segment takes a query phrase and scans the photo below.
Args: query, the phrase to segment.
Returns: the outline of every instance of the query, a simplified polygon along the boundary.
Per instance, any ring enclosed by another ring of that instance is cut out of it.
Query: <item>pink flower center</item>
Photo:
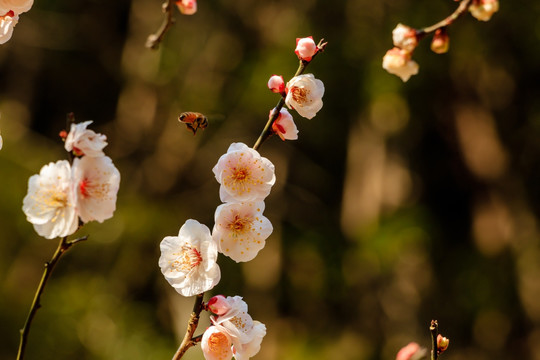
[[[85,198],[89,196],[88,188],[89,184],[89,180],[86,178],[81,181],[80,180],[79,186],[80,194]]]
[[[229,229],[236,234],[246,232],[253,221],[248,217],[243,218],[238,215],[235,215],[234,219],[228,225]]]
[[[234,168],[233,171],[232,178],[236,181],[240,181],[240,182],[244,181],[248,178],[249,174],[248,170],[244,168]]]
[[[188,272],[202,263],[203,259],[200,253],[196,248],[188,246],[189,245],[184,245],[181,252],[178,257],[175,261],[173,261],[172,267],[176,270],[185,271],[183,272]]]

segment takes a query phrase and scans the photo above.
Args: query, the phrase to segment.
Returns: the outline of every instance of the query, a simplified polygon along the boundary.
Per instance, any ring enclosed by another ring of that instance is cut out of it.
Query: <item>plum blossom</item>
[[[73,151],[74,155],[79,156],[87,155],[91,157],[104,156],[103,149],[107,144],[105,135],[95,133],[93,130],[87,129],[87,125],[91,125],[92,121],[87,121],[76,124],[71,124],[70,131],[65,139],[65,149],[69,152]]]
[[[411,59],[411,54],[405,50],[396,47],[392,49],[388,50],[383,58],[383,62],[382,67],[390,73],[398,76],[405,82],[413,75],[417,74],[419,67],[417,63]]]
[[[211,289],[219,282],[221,274],[219,266],[216,262],[218,254],[217,244],[213,241],[209,228],[195,220],[189,219],[185,223],[180,229],[178,236],[168,236],[163,239],[160,244],[161,255],[159,259],[159,265],[165,278],[178,293],[187,297],[200,294]]]
[[[400,23],[396,27],[392,32],[394,46],[398,47],[407,51],[412,52],[415,48],[417,46],[418,42],[416,35],[416,30],[406,25]]]
[[[226,298],[222,295],[215,295],[217,296],[214,296],[208,301],[207,306],[208,310],[212,313],[219,316],[219,315],[223,315],[230,310],[231,307],[230,307],[229,303]]]
[[[0,0],[0,13],[4,14],[10,11],[13,11],[16,15],[29,11],[32,6],[34,1],[32,0]]]
[[[16,16],[13,11],[9,11],[0,16],[0,44],[3,44],[10,40],[12,36],[14,27],[17,23],[19,18],[17,14]]]
[[[268,87],[272,92],[277,93],[283,93],[285,90],[285,84],[282,76],[276,75],[272,75],[274,76],[271,76],[267,84]]]
[[[499,0],[473,0],[473,3],[470,5],[469,10],[472,16],[481,21],[489,21],[494,13],[496,13],[499,9]]]
[[[232,358],[233,354],[232,346],[232,342],[230,337],[227,333],[222,331],[215,326],[210,326],[203,334],[201,341],[201,347],[205,360],[227,360]]]
[[[111,159],[107,156],[95,157],[83,156],[85,157],[75,159],[73,165],[73,180],[75,188],[76,203],[80,218],[83,222],[87,222],[95,220],[101,222],[112,217],[116,207],[116,201],[120,180],[120,173],[113,164]]]
[[[323,82],[320,80],[315,78],[313,74],[304,74],[293,78],[286,84],[287,95],[285,99],[285,103],[290,109],[294,109],[302,116],[311,120],[323,106],[322,98],[325,90]]]
[[[311,61],[312,57],[317,53],[317,46],[314,41],[312,36],[302,38],[296,38],[296,46],[295,53],[300,60]]]
[[[62,160],[55,163],[50,163],[41,168],[39,175],[34,175],[29,179],[28,186],[28,192],[23,201],[23,211],[27,217],[28,221],[33,224],[34,228],[39,235],[49,239],[68,236],[75,232],[78,227],[78,216],[75,205],[75,198],[71,178],[71,167],[68,161]]]
[[[292,115],[284,108],[282,108],[278,116],[272,125],[272,130],[283,140],[294,140],[298,139],[298,130],[294,122]],[[272,116],[274,110],[271,110],[269,116]]]
[[[176,4],[180,12],[185,15],[192,15],[196,13],[197,11],[197,1],[195,0],[176,0]]]
[[[399,350],[396,356],[396,360],[418,360],[423,358],[426,354],[427,350],[419,345],[419,344],[415,342],[410,343]]]
[[[237,360],[246,360],[255,355],[259,352],[262,340],[266,333],[266,329],[265,325],[258,321],[254,321],[248,313],[248,306],[240,296],[235,296],[224,299],[229,303],[230,310],[220,316],[211,316],[211,322],[216,328],[230,337],[233,345],[232,347],[234,356]]]
[[[226,154],[222,155],[212,170],[215,175],[216,180],[221,184],[220,189],[220,197],[222,202],[257,201],[263,200],[270,192],[272,186],[276,181],[274,165],[267,158],[263,157],[255,150],[242,143],[232,143],[228,149]]]
[[[265,245],[265,241],[273,231],[273,227],[268,219],[262,215],[264,208],[264,201],[254,202],[226,203],[217,207],[215,214],[215,225],[212,234],[213,239],[218,245],[220,252],[237,262],[244,262],[252,260]]]

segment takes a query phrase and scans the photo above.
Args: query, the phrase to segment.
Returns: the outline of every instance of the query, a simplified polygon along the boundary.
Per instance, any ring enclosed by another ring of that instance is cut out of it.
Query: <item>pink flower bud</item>
[[[420,347],[419,343],[414,342],[412,342],[400,349],[396,356],[396,360],[414,360],[422,358],[426,353],[427,349]]]
[[[270,77],[270,78],[267,85],[270,90],[275,93],[283,93],[285,90],[285,84],[282,76],[274,75]]]
[[[316,54],[317,50],[317,46],[314,41],[312,36],[302,38],[296,38],[296,47],[295,52],[299,59],[307,61],[311,61],[312,57]]]
[[[433,37],[431,44],[431,50],[436,53],[438,54],[442,54],[447,52],[449,48],[449,42],[450,40],[448,35],[445,29],[441,28],[442,29],[437,29]]]
[[[448,338],[444,337],[440,334],[438,334],[437,339],[437,349],[439,353],[441,353],[445,351],[448,348],[450,340]]]
[[[209,300],[207,304],[207,308],[214,314],[221,316],[228,312],[231,308],[229,303],[226,298],[222,295],[216,295]]]
[[[185,15],[192,15],[196,13],[197,11],[197,1],[195,0],[176,0],[176,4],[180,12]]]
[[[294,140],[298,139],[298,131],[292,116],[286,109],[282,108],[277,118],[272,125],[272,129],[283,141],[288,140]],[[269,117],[271,117],[273,113],[274,109],[270,111]]]

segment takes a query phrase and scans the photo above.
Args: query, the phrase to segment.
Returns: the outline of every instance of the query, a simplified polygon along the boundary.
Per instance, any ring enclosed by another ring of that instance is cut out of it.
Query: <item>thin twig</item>
[[[193,308],[184,338],[179,348],[175,354],[172,360],[177,360],[181,359],[185,352],[191,347],[201,340],[201,336],[193,337],[194,334],[197,328],[200,316],[200,314],[203,309],[203,299],[204,293],[196,295],[194,304]]]
[[[30,310],[23,328],[20,331],[20,342],[18,351],[17,360],[22,360],[24,355],[25,350],[31,325],[37,311],[41,306],[40,300],[45,288],[47,282],[56,264],[60,258],[70,247],[79,242],[87,239],[87,236],[84,237],[69,241],[68,242],[67,237],[62,238],[53,256],[50,261],[45,263],[45,268],[42,277],[35,294]]]
[[[437,335],[438,337],[438,325],[437,320],[432,320],[431,322],[430,329],[432,344],[431,356],[431,360],[437,360],[438,358]]]
[[[272,129],[272,125],[278,117],[282,108],[285,103],[285,98],[282,96],[276,106],[273,110],[272,114],[269,119],[253,147],[254,150],[258,150],[258,149],[266,139],[268,139],[273,133]],[[318,50],[312,57],[310,61],[304,60],[300,60],[298,69],[293,77],[300,75],[304,72],[306,68],[313,60],[319,53],[323,52],[328,42],[324,42],[324,39],[321,39],[317,46]]]
[[[443,20],[431,26],[418,30],[416,34],[419,39],[430,33],[435,32],[437,29],[445,27],[451,24],[458,18],[465,13],[471,4],[472,0],[462,0],[459,5],[457,9],[451,15],[447,17]]]
[[[145,46],[151,49],[157,49],[162,41],[169,28],[174,24],[175,20],[173,16],[173,12],[174,8],[175,0],[166,0],[162,5],[162,10],[165,14],[165,18],[162,24],[156,33],[150,35],[147,39]]]

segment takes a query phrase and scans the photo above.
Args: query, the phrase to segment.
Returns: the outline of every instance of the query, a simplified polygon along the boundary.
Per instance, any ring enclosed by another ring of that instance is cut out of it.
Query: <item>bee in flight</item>
[[[199,128],[204,130],[208,125],[208,120],[206,116],[201,113],[195,112],[184,112],[180,114],[178,120],[183,123],[185,123],[188,129],[192,131],[194,136]]]

